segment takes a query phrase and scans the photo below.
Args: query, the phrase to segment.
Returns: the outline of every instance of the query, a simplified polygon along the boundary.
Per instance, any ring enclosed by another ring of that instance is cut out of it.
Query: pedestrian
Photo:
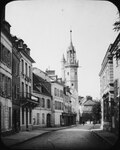
[[[84,120],[83,122],[83,126],[85,124]]]

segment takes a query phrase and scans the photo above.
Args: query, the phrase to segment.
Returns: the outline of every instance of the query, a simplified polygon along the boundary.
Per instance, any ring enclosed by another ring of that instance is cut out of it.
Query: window
[[[43,112],[42,114],[42,124],[46,123],[45,122],[45,116]]]
[[[19,86],[17,86],[17,98],[19,98]]]
[[[32,121],[32,109],[30,107],[29,116],[29,122],[31,125]]]
[[[45,100],[46,99],[42,98],[41,103],[41,107],[45,107]]]
[[[50,108],[50,101],[51,100],[47,99],[47,108]]]
[[[0,92],[3,96],[7,95],[5,96],[10,97],[11,95],[11,79],[4,75],[5,74],[0,74]]]
[[[0,94],[2,94],[3,87],[2,86],[2,74],[0,72]]]
[[[5,92],[5,75],[2,74],[2,90],[4,94]]]
[[[60,102],[56,102],[58,103],[58,108],[60,111]]]
[[[22,74],[24,74],[24,62],[22,58]]]
[[[31,67],[29,65],[29,78],[31,78]]]
[[[56,95],[57,96],[59,96],[59,90],[57,88],[56,92],[57,90]]]
[[[22,107],[22,124],[24,124],[24,107]]]
[[[29,98],[31,95],[31,86],[29,86]]]
[[[0,51],[1,55],[1,59],[7,66],[7,67],[11,68],[11,64],[12,60],[11,57],[11,53],[2,43],[1,46],[1,53]]]
[[[11,67],[11,55],[10,51],[7,50],[7,61],[8,67]]]
[[[24,82],[22,82],[22,97],[24,97]]]
[[[67,72],[67,75],[69,75],[69,72]]]
[[[26,83],[26,97],[28,97],[28,85]]]
[[[27,72],[27,63],[25,63],[25,64],[26,76],[28,75]]]
[[[37,113],[37,125],[39,125],[39,117],[40,119],[39,115],[41,114]]]
[[[11,128],[11,107],[9,107],[9,128]]]
[[[14,91],[13,95],[14,93],[14,98],[18,97],[17,96],[17,89],[15,84],[14,87]]]
[[[60,90],[60,97],[63,97],[63,92],[64,91]]]
[[[60,92],[58,88],[58,96],[60,96]]]
[[[7,96],[11,96],[11,80],[12,79],[8,78],[7,85],[8,90],[7,91]]]

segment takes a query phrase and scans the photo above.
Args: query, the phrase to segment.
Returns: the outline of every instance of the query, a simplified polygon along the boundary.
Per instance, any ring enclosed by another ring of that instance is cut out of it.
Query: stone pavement
[[[111,145],[112,146],[113,146],[118,143],[119,139],[120,138],[115,135],[115,134],[108,131],[106,131],[96,127],[97,126],[96,124],[93,128],[93,129],[90,130],[93,132],[94,136],[95,135],[101,139],[101,140],[105,141]]]
[[[43,128],[39,128],[29,131],[22,131],[18,133],[15,133],[15,134],[3,137],[1,137],[1,141],[3,144],[4,145],[8,147],[15,145],[19,143],[22,143],[36,137],[52,131],[60,130],[66,128],[70,128],[75,126],[77,125],[73,125],[71,126],[61,127]]]

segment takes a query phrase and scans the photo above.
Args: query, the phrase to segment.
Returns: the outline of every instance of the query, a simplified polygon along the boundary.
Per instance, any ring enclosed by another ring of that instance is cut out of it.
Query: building
[[[63,96],[64,83],[56,76],[58,75],[55,75],[55,71],[53,70],[46,70],[47,75],[52,79],[51,82],[51,92],[53,104],[52,102],[53,106],[52,113],[52,126],[61,126],[63,123],[62,114],[64,109]]]
[[[114,96],[113,90],[114,92],[113,85],[113,81],[114,77],[113,70],[113,62],[112,58],[111,51],[112,44],[111,43],[106,53],[102,63],[101,65],[101,69],[99,74],[100,78],[100,95],[101,103],[102,113],[101,128],[105,129],[106,130],[111,130],[113,123],[112,124],[113,120],[113,118],[112,120],[113,115],[111,110],[114,109],[111,107],[113,107],[112,103]]]
[[[2,19],[1,26],[1,33],[0,50],[0,128],[1,134],[5,134],[11,132],[12,130],[12,89],[11,91],[12,87],[12,44],[10,30],[10,25],[7,21],[3,20]]]
[[[33,122],[33,126],[36,127],[51,127],[52,125],[52,117],[51,119],[52,113],[52,101],[51,90],[51,86],[50,82],[48,82],[42,78],[41,79],[41,74],[37,75],[34,73],[33,74],[33,95],[37,96],[38,98],[39,96],[39,105],[33,109],[33,117],[32,115]],[[32,71],[34,72],[34,70]]]
[[[20,95],[20,62],[21,56],[17,48],[17,46],[15,42],[14,41],[14,37],[11,38],[13,38],[12,41],[13,46],[12,51],[12,126],[13,132],[18,132],[20,129],[20,99],[19,101]]]
[[[70,31],[70,46],[68,47],[67,54],[67,59],[65,59],[64,54],[61,62],[62,66],[62,79],[65,83],[65,84],[71,88],[77,89],[76,90],[78,93],[78,68],[79,64],[76,58],[76,52],[72,42],[72,31]]]
[[[119,119],[120,115],[119,117],[120,105],[119,107],[120,99],[120,33],[119,33],[113,44],[111,48],[112,58],[113,56],[113,65],[114,81],[114,99],[112,103],[113,107],[112,112],[113,116],[112,114],[112,128],[113,132],[116,132],[114,133],[119,134]]]
[[[81,96],[77,97],[79,98],[79,119],[80,117],[79,122],[81,125],[83,122],[82,118],[83,114],[83,105],[82,105],[85,100],[86,100],[85,97]]]
[[[72,99],[71,94],[73,93],[70,92],[70,88],[68,86],[64,86],[63,96],[64,98],[64,109],[62,114],[62,118],[63,124],[61,125],[71,125],[76,124],[76,112],[74,111],[74,107],[72,105]]]
[[[20,129],[21,131],[26,130],[31,130],[32,128],[32,109],[38,105],[39,104],[38,99],[39,101],[38,97],[33,96],[32,93],[32,63],[36,62],[31,58],[30,54],[30,50],[27,46],[22,39],[18,39],[17,37],[14,37],[14,43],[16,43],[17,48],[21,56],[20,61],[20,92],[19,96],[20,106]]]
[[[93,114],[92,115],[93,112],[92,111],[93,107],[96,103],[92,98],[91,96],[86,96],[86,98],[82,98],[84,97],[80,98],[80,106],[81,110],[80,108],[81,116],[81,120],[82,120],[80,123],[84,122],[82,121],[87,122],[91,122],[90,123],[94,121]]]
[[[76,52],[72,42],[72,32],[70,29],[70,46],[68,48],[67,53],[67,57],[65,60],[64,54],[61,62],[62,68],[61,67],[62,75],[62,79],[65,84],[65,85],[70,87],[71,94],[72,110],[73,113],[76,113],[76,122],[79,122],[79,107],[78,92],[78,71],[79,63],[77,59],[76,58]]]

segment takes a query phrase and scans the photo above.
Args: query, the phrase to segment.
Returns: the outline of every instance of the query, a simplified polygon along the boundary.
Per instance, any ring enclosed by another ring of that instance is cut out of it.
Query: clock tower
[[[78,71],[79,63],[77,59],[76,58],[76,52],[72,42],[72,30],[70,30],[70,46],[68,47],[67,54],[67,58],[65,61],[64,55],[61,62],[62,64],[62,78],[66,85],[67,85],[72,88],[76,89],[77,93],[78,91]]]

